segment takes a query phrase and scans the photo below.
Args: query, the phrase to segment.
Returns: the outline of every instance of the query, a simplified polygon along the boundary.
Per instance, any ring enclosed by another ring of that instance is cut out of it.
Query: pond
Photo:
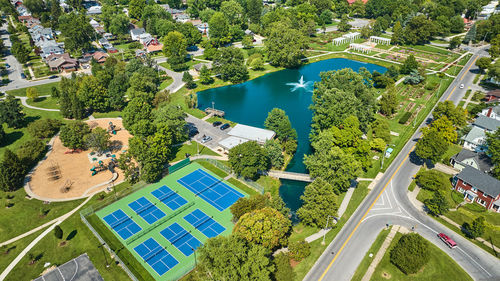
[[[387,69],[377,65],[339,58],[325,60],[305,65],[297,69],[289,69],[271,73],[244,83],[206,90],[198,93],[198,105],[201,110],[212,106],[213,101],[216,109],[224,110],[226,119],[239,123],[263,128],[269,111],[275,108],[282,108],[289,117],[292,125],[296,129],[298,136],[298,146],[296,154],[288,166],[287,171],[303,173],[307,172],[303,162],[303,156],[312,152],[309,141],[310,126],[313,113],[308,109],[312,102],[312,96],[313,82],[320,81],[320,72],[350,68],[356,71],[363,66],[371,72],[376,71],[384,73]],[[306,183],[293,181],[283,180],[280,190],[280,195],[288,206],[293,211],[297,210],[301,205],[300,197],[303,193]]]

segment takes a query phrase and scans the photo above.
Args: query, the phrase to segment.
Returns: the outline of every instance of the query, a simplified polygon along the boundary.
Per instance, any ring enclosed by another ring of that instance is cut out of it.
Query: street
[[[420,136],[420,129],[426,125],[425,120],[386,171],[380,181],[368,195],[306,276],[303,280],[350,280],[356,269],[380,231],[388,224],[402,225],[410,229],[413,225],[418,233],[448,254],[475,280],[500,280],[500,264],[499,260],[430,217],[414,206],[408,197],[407,190],[413,176],[421,168],[421,163],[415,163],[415,157],[410,154]],[[470,85],[477,70],[475,62],[480,55],[484,55],[484,50],[476,50],[473,56],[441,97],[440,101],[450,100],[457,104],[465,94],[467,87],[459,89],[460,84]],[[448,248],[436,235],[441,232],[448,234],[460,245],[454,249]],[[427,119],[432,117],[430,113]]]

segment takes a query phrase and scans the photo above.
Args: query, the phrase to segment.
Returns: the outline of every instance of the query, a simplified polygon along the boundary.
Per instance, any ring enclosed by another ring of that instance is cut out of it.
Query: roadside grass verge
[[[393,226],[389,227],[391,228],[385,228],[381,231],[361,262],[356,270],[356,271],[351,280],[352,281],[359,281],[361,280],[368,269],[374,258],[379,251],[383,243],[388,235],[390,231]],[[372,257],[370,257],[370,254],[372,254]]]
[[[36,88],[37,89],[40,96],[46,95],[50,95],[52,87],[57,87],[59,86],[59,82],[52,82],[54,83],[50,83],[36,86],[32,86],[32,88]],[[26,89],[28,88],[21,88],[23,89],[18,89],[6,91],[7,94],[15,96],[26,96]]]

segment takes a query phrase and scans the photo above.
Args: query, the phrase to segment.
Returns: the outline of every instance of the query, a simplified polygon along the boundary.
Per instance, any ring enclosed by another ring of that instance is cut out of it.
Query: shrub
[[[300,241],[298,241],[290,242],[288,246],[290,257],[297,261],[300,261],[310,255],[310,247],[309,243],[304,240]]]
[[[54,229],[54,234],[57,239],[62,239],[63,235],[63,231],[59,225],[56,225]]]
[[[412,274],[417,272],[428,262],[430,258],[429,251],[429,246],[427,241],[419,235],[415,233],[412,233],[403,235],[397,243],[395,247],[390,251],[390,261],[397,267],[405,274]]]
[[[462,230],[467,237],[474,239],[483,235],[486,227],[485,219],[482,215],[473,220],[473,221],[470,225],[468,222],[464,222],[462,226]]]
[[[26,142],[21,145],[17,150],[17,155],[25,167],[30,167],[36,163],[45,155],[46,147],[45,143],[40,140],[34,139]]]
[[[293,269],[290,264],[290,258],[288,254],[284,253],[279,253],[281,254],[276,255],[274,261],[275,267],[276,269],[274,275],[276,281],[287,281],[294,280],[295,278],[295,273]]]
[[[401,124],[405,124],[409,119],[412,115],[412,113],[410,112],[405,112],[403,116],[400,118],[398,122]]]
[[[42,139],[45,138],[51,137],[56,134],[59,130],[62,124],[61,121],[53,119],[39,119],[29,124],[27,129],[30,134],[34,137]]]
[[[128,45],[128,49],[142,49],[143,47],[143,46],[140,42],[134,41],[136,42],[133,42]]]

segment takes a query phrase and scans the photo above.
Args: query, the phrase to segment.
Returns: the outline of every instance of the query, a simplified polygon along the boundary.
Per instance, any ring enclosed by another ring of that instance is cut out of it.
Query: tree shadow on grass
[[[3,141],[0,145],[0,147],[10,145],[21,138],[24,134],[23,132],[19,131],[12,131],[14,132],[8,133],[6,134],[4,139]]]
[[[40,117],[42,116],[27,116],[25,119],[25,126],[29,125],[30,123],[35,121],[42,118]]]
[[[77,230],[74,230],[70,232],[66,239],[66,241],[70,241],[71,240],[76,236],[78,232]]]

